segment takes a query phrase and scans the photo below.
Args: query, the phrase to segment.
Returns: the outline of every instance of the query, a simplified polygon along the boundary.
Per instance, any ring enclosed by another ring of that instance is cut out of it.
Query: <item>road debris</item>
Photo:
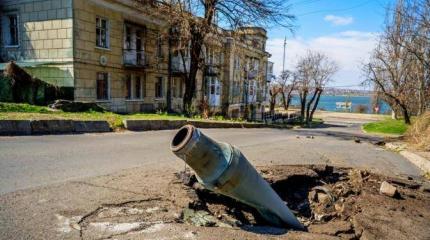
[[[398,194],[397,189],[397,188],[386,181],[383,181],[380,188],[380,193],[390,197],[394,197]]]

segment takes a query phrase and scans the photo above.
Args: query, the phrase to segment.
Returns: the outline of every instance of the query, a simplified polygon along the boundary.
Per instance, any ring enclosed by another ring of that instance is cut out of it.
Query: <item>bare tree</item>
[[[275,24],[291,29],[292,27],[291,23],[294,18],[289,12],[289,6],[286,0],[151,0],[135,0],[145,6],[151,6],[166,17],[170,25],[174,27],[174,32],[179,40],[178,49],[189,49],[190,53],[190,66],[185,78],[185,93],[183,97],[183,102],[185,113],[189,113],[191,108],[192,102],[196,89],[196,79],[198,71],[204,65],[203,56],[203,47],[208,37],[223,34],[227,34],[231,37],[240,37],[231,31],[225,31],[219,28],[218,24],[230,30],[236,30],[244,26],[269,26]]]
[[[330,81],[333,75],[338,71],[338,67],[336,63],[328,58],[325,54],[318,52],[309,50],[304,56],[299,59],[297,66],[297,72],[298,88],[301,105],[301,121],[309,125],[313,118],[314,113],[316,110],[322,93],[324,88]]]
[[[271,115],[272,114],[276,113],[275,112],[276,103],[278,95],[278,94],[282,92],[282,88],[275,82],[276,83],[271,83],[271,85],[269,87],[270,103],[269,107]]]
[[[285,70],[281,75],[277,82],[278,82],[279,86],[281,89],[280,93],[282,98],[282,104],[283,106],[285,111],[287,111],[291,102],[292,98],[292,94],[295,89],[296,89],[297,81],[297,75],[291,71]]]
[[[365,65],[364,70],[368,77],[367,82],[373,84],[375,88],[394,111],[400,111],[406,124],[410,124],[410,115],[423,113],[429,104],[430,96],[430,77],[429,73],[430,61],[430,33],[429,14],[430,0],[415,0],[407,1],[399,0],[393,10],[388,9],[387,19],[384,32],[380,37],[379,43],[372,56],[370,62]]]

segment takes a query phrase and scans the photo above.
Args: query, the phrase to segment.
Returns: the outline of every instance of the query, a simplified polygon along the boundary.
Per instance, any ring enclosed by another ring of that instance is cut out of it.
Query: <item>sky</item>
[[[278,27],[268,28],[268,34],[267,51],[272,54],[270,61],[274,62],[274,74],[278,76],[282,70],[283,48],[284,39],[287,38],[286,53],[286,61],[285,65],[287,70],[294,70],[297,59],[309,50],[316,50],[324,53],[339,65],[339,70],[333,77],[333,81],[328,85],[335,87],[359,89],[364,89],[360,85],[365,79],[361,70],[363,64],[369,57],[372,50],[376,47],[377,41],[377,37],[382,31],[386,15],[385,11],[388,6],[394,4],[396,0],[288,0],[291,5],[290,13],[296,16],[294,32]]]

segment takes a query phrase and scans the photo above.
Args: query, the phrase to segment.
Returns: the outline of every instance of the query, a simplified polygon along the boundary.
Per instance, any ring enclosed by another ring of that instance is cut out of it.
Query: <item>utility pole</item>
[[[281,76],[282,76],[285,70],[285,66],[286,50],[286,36],[285,36],[283,48],[283,64]]]

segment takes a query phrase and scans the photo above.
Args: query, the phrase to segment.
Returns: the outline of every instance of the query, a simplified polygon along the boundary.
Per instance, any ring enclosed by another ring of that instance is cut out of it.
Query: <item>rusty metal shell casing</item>
[[[284,202],[261,176],[238,149],[231,145],[226,143],[218,142],[206,136],[198,129],[191,125],[186,125],[179,130],[173,139],[171,145],[171,149],[174,154],[186,162],[195,172],[200,183],[210,190],[230,197],[257,209],[262,216],[269,222],[277,226],[285,227],[285,225],[297,229],[304,229],[303,225],[300,223]]]

